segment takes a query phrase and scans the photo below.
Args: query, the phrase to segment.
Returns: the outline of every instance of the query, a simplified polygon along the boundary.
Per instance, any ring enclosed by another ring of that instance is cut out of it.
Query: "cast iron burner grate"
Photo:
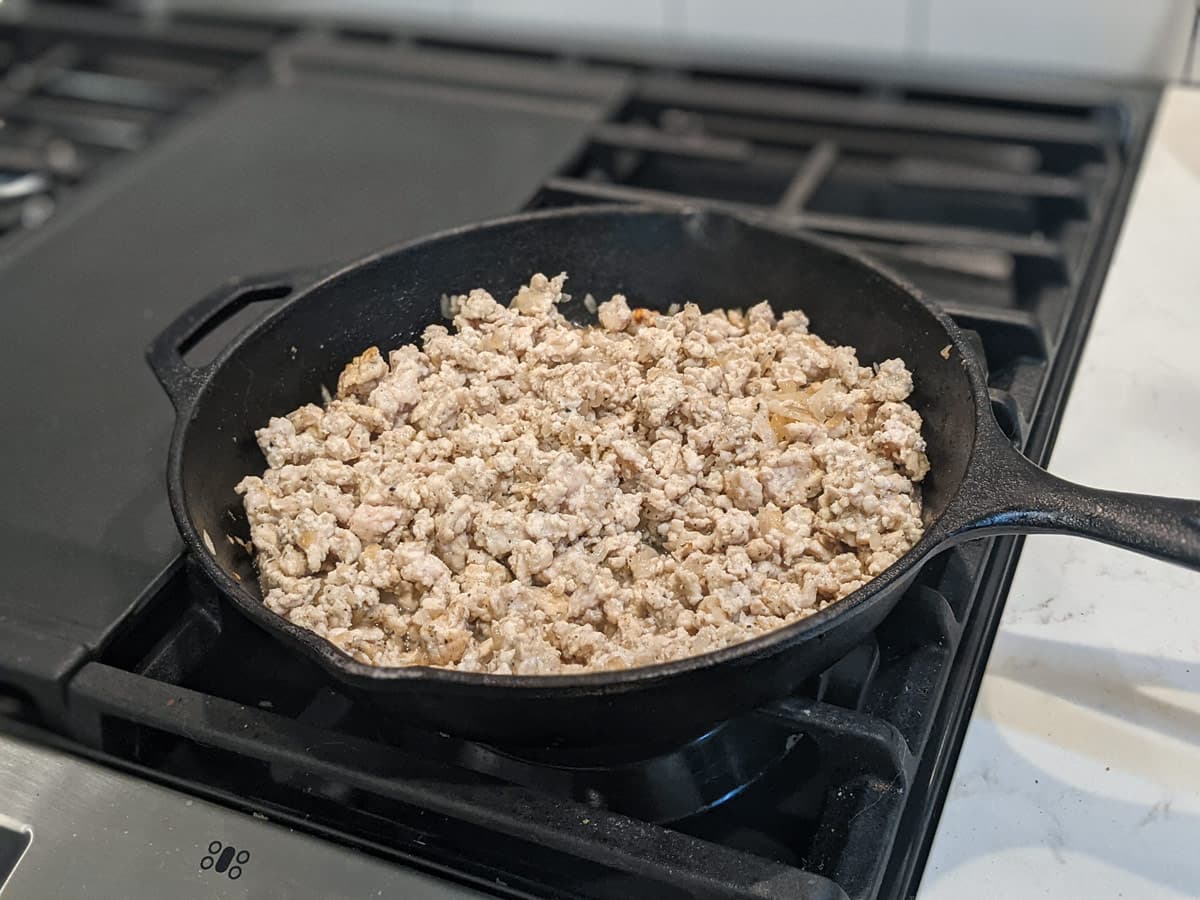
[[[633,751],[628,757],[615,759],[608,755],[598,758],[551,751],[540,753],[470,744],[458,762],[472,770],[494,775],[508,782],[562,796],[587,805],[608,809],[653,824],[671,823],[712,810],[749,788],[774,766],[782,763],[803,737],[800,731],[767,714],[753,714],[723,723],[703,735],[679,747],[656,752],[650,748]]]
[[[381,718],[371,707],[329,688],[325,679],[219,601],[213,601],[184,568],[177,569],[101,662],[87,664],[74,681],[71,730],[91,746],[282,819],[297,815],[339,833],[369,837],[375,812],[393,822],[398,804],[441,815],[536,841],[537,848],[508,859],[506,877],[518,870],[560,896],[654,895],[664,885],[719,883],[735,897],[769,878],[781,879],[779,896],[797,896],[798,879],[817,875],[835,882],[850,896],[870,896],[877,888],[886,860],[877,848],[894,837],[946,684],[968,605],[955,610],[947,594],[970,598],[980,559],[954,553],[934,563],[872,638],[790,698],[726,723],[683,747],[646,746],[617,758],[487,747]],[[606,872],[582,892],[574,880],[555,882],[554,861],[563,853],[590,860]],[[464,856],[454,866],[468,876],[484,861]],[[685,878],[670,861],[677,852],[693,861]]]
[[[245,28],[223,33],[218,29],[192,29],[190,34],[155,37],[126,29],[103,28],[104,19],[79,9],[59,16],[51,9],[40,17],[39,25],[0,25],[0,242],[42,226],[64,200],[126,156],[140,152],[179,116],[195,109],[200,102],[225,90],[243,67],[256,59],[274,38],[274,32],[259,33]]]

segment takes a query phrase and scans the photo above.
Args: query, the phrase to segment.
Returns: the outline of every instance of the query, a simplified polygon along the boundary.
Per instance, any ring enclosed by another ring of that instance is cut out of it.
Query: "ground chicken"
[[[808,332],[808,318],[794,310],[778,319],[765,301],[746,311],[703,312],[690,303],[671,316],[630,308],[622,295],[598,306],[596,327],[575,327],[559,313],[565,276],[536,276],[504,307],[481,289],[450,301],[454,330],[431,325],[421,343],[383,354],[372,346],[351,362],[339,378],[337,396],[323,407],[308,404],[256,432],[269,468],[237,485],[245,501],[265,602],[275,613],[317,633],[363,662],[381,666],[429,665],[500,674],[568,673],[644,666],[718,649],[798,620],[858,589],[908,550],[922,535],[919,483],[929,468],[919,415],[906,403],[913,379],[901,359],[861,368],[853,348],[831,346]]]

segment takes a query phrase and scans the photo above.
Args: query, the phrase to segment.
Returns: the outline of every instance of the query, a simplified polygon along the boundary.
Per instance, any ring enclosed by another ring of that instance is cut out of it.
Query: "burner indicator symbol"
[[[225,874],[229,878],[233,880],[240,878],[243,872],[243,867],[250,861],[250,852],[246,850],[239,850],[232,845],[223,845],[221,841],[214,840],[208,845],[207,854],[200,860],[200,868],[205,871],[212,870],[219,874]]]

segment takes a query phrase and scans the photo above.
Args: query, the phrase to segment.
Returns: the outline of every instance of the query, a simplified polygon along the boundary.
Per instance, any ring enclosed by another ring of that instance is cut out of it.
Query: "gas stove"
[[[902,898],[914,893],[1020,545],[1011,538],[972,543],[937,557],[875,635],[790,698],[725,723],[681,747],[648,739],[618,756],[487,747],[386,719],[355,703],[209,593],[189,569],[168,511],[163,471],[173,414],[143,360],[144,346],[180,311],[229,277],[343,261],[420,234],[528,208],[606,201],[712,208],[843,238],[881,259],[940,302],[970,332],[989,368],[994,408],[1007,433],[1036,461],[1047,457],[1158,98],[1154,89],[1121,84],[951,81],[863,67],[813,71],[763,61],[659,58],[604,47],[530,48],[440,34],[270,20],[133,16],[103,9],[39,6],[0,23],[0,323],[0,374],[9,386],[0,441],[4,583],[0,595],[0,875],[13,871],[4,896],[69,896],[72,883],[112,896],[381,896]],[[200,360],[283,297],[273,292],[193,349]]]

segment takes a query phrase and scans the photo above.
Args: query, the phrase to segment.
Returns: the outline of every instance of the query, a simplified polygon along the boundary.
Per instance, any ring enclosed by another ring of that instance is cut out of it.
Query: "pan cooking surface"
[[[510,303],[478,290],[459,298],[456,324],[386,358],[372,346],[338,375],[338,396],[325,410],[306,404],[258,433],[270,467],[241,481],[268,608],[375,666],[434,665],[470,672],[535,675],[629,668],[702,653],[768,632],[848,595],[911,548],[923,531],[915,489],[929,469],[919,417],[906,402],[914,381],[901,359],[860,367],[853,348],[833,348],[808,330],[804,313],[750,302],[743,311],[705,313],[690,303],[672,316],[630,305],[622,294],[599,305],[600,328],[582,332],[555,313],[566,283],[535,274]],[[339,527],[317,516],[336,497]],[[394,595],[396,606],[379,606],[382,588]],[[836,500],[847,508],[837,516],[823,509]]]

